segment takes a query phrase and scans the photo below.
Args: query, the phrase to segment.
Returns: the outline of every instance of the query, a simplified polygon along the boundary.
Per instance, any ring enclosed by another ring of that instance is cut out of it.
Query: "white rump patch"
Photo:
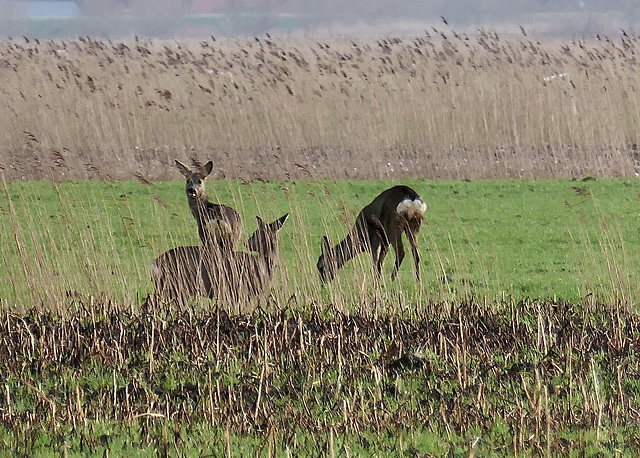
[[[400,214],[406,218],[409,219],[423,218],[427,208],[427,205],[419,198],[415,200],[407,199],[400,202],[395,210]]]

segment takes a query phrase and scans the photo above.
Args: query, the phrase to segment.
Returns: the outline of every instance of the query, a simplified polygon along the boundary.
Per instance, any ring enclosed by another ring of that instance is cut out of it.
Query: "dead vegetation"
[[[620,437],[603,433],[639,422],[636,382],[640,372],[637,314],[593,303],[580,306],[548,302],[499,303],[491,307],[471,302],[452,305],[432,302],[420,316],[409,317],[368,315],[350,316],[332,309],[299,311],[286,308],[267,315],[260,310],[249,316],[230,316],[223,312],[186,309],[171,316],[126,311],[110,303],[76,299],[73,312],[63,317],[35,310],[23,315],[2,311],[3,336],[0,342],[0,369],[7,378],[0,404],[0,418],[22,441],[41,428],[52,430],[93,420],[127,422],[139,417],[149,424],[159,419],[186,425],[202,422],[244,434],[269,431],[288,441],[293,431],[325,431],[328,427],[345,434],[392,432],[399,427],[462,434],[490,434],[498,423],[507,424],[508,437],[502,438],[515,451],[550,449],[563,454],[576,445],[568,432],[573,429],[594,430],[603,445],[638,446],[630,442],[613,444]]]
[[[211,157],[225,177],[277,179],[336,177],[376,178],[421,176],[431,178],[634,176],[640,167],[637,151],[639,106],[638,38],[623,33],[617,38],[599,37],[594,41],[541,42],[526,36],[506,39],[484,29],[471,36],[448,29],[433,29],[416,38],[382,38],[377,40],[316,42],[258,37],[248,40],[159,41],[138,39],[124,42],[83,38],[67,41],[8,40],[0,43],[0,122],[4,125],[0,153],[4,176],[9,180],[57,177],[66,178],[167,178],[174,157],[191,156]],[[102,163],[100,172],[86,165]]]

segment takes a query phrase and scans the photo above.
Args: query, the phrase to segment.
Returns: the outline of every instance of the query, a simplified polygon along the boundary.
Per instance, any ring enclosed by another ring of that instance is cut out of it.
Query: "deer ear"
[[[323,236],[321,242],[321,248],[323,255],[329,252],[330,250],[330,244],[328,238],[325,236]]]
[[[287,213],[278,219],[276,222],[277,223],[276,228],[278,230],[280,230],[288,218],[289,216],[289,214]]]
[[[258,216],[256,216],[256,221],[257,219],[258,226],[263,226],[264,224],[263,220]]]
[[[204,170],[206,171],[206,176],[208,176],[211,172],[213,168],[213,163],[212,161],[208,161],[204,166]]]
[[[189,178],[192,174],[192,171],[184,164],[176,159],[175,161],[175,165],[185,178]]]

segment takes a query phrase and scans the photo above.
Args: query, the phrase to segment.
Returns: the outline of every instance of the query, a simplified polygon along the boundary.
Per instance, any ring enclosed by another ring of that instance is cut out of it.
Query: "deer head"
[[[180,161],[175,160],[175,163],[178,169],[186,179],[186,193],[189,199],[201,200],[206,198],[205,190],[205,186],[204,184],[206,179],[210,174],[213,168],[213,164],[211,160],[205,164],[201,171],[194,171]]]
[[[258,229],[254,233],[247,242],[248,250],[257,252],[265,256],[269,256],[273,254],[277,251],[277,233],[283,226],[289,215],[285,214],[274,222],[270,223],[264,223],[262,219],[257,216]]]

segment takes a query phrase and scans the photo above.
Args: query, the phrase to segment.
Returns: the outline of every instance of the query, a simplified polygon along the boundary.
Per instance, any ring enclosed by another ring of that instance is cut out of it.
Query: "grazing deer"
[[[363,252],[370,252],[377,276],[380,277],[382,264],[388,252],[389,245],[393,246],[396,256],[392,277],[394,280],[405,255],[402,234],[405,233],[410,243],[415,263],[415,276],[419,280],[419,264],[420,260],[418,251],[417,238],[427,206],[416,192],[409,187],[400,185],[385,190],[360,212],[356,219],[355,225],[344,240],[334,247],[331,246],[326,236],[323,236],[321,245],[322,253],[318,260],[317,267],[323,282],[331,282],[335,277],[337,272],[348,261]]]
[[[184,305],[191,297],[202,296],[221,301],[227,301],[231,303],[248,303],[262,297],[270,284],[278,264],[278,246],[277,235],[288,217],[288,213],[272,223],[265,223],[257,216],[258,227],[247,242],[247,247],[258,255],[238,251],[220,252],[213,251],[202,246],[181,246],[168,251],[159,256],[151,266],[154,289],[153,296],[147,299],[147,303],[168,302],[174,301]]]
[[[232,251],[237,247],[242,231],[242,225],[240,216],[233,208],[223,205],[215,204],[209,201],[205,192],[205,180],[212,170],[214,164],[210,161],[205,164],[202,171],[195,172],[176,159],[175,164],[186,179],[186,193],[190,209],[197,222],[200,239],[205,247],[216,246],[223,250]]]

